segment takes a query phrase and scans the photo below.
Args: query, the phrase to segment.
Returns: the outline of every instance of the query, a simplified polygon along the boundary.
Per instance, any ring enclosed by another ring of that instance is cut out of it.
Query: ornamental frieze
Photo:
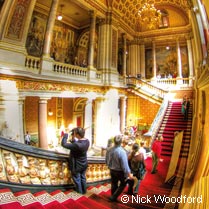
[[[22,81],[18,80],[16,85],[19,90],[25,90],[42,91],[51,91],[55,92],[55,91],[59,92],[66,91],[71,91],[79,93],[83,93],[92,92],[101,93],[103,92],[102,88],[98,87],[90,86],[86,86],[78,85],[80,86],[70,84],[56,83],[41,82],[31,81]]]

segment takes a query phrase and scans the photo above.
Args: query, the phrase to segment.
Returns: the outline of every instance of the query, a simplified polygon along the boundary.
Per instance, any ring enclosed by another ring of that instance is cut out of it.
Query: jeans
[[[81,194],[85,194],[86,192],[86,170],[84,170],[78,173],[72,173],[72,178],[75,184],[75,188],[77,192]]]

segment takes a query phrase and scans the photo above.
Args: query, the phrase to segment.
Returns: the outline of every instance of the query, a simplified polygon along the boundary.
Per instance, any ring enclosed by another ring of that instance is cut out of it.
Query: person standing
[[[144,143],[145,145],[144,141],[141,141],[140,144],[139,153],[142,153],[144,157],[144,160],[148,159],[147,158],[146,149],[144,147]]]
[[[185,117],[186,105],[186,100],[187,96],[185,95],[184,95],[182,100],[181,107],[181,112]]]
[[[128,164],[128,160],[126,151],[125,151],[121,145],[122,141],[122,136],[120,135],[116,135],[114,138],[114,146],[108,149],[107,151],[105,160],[107,165],[110,170],[111,180],[111,195],[109,198],[109,200],[113,202],[117,201],[118,196],[122,193],[125,187],[127,182],[127,178],[131,179],[133,178],[133,174],[132,174]]]
[[[77,127],[72,130],[72,139],[70,143],[67,142],[68,136],[69,135],[65,133],[62,139],[61,145],[65,148],[69,149],[70,150],[69,161],[69,168],[71,172],[72,178],[75,185],[75,189],[78,193],[85,194],[86,192],[86,172],[88,165],[87,157],[87,153],[89,146],[90,143],[88,139],[84,138],[85,134],[85,129],[81,128],[82,127]]]
[[[133,183],[134,182],[129,180],[128,194],[132,195],[137,195],[138,193],[139,186],[141,181],[144,177],[146,171],[146,167],[144,159],[144,154],[139,152],[139,145],[138,143],[134,143],[132,147],[132,150],[128,157],[129,162],[131,170],[131,171],[136,178],[137,178],[137,182],[135,186],[135,188]]]
[[[190,101],[188,97],[187,96],[185,103],[185,109],[184,120],[188,120],[188,116],[190,104]]]
[[[27,130],[25,137],[25,144],[30,145],[31,143],[31,137],[28,131]]]
[[[157,167],[160,159],[162,147],[161,143],[163,140],[163,136],[161,135],[159,135],[157,139],[153,142],[152,147],[152,169],[151,174],[155,174],[157,171]]]

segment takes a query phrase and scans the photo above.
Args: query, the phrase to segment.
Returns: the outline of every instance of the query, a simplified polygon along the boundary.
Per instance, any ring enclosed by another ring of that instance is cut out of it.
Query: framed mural
[[[159,73],[161,76],[161,78],[167,78],[169,74],[170,75],[174,78],[177,76],[177,56],[176,47],[172,47],[166,48],[167,47],[163,47],[159,48],[156,48],[156,60],[157,70],[156,74],[158,75]],[[183,77],[187,77],[189,76],[188,61],[188,55],[187,48],[188,47],[184,46],[180,48],[181,53],[182,71],[182,75]],[[150,50],[146,50],[146,76],[147,79],[152,78],[153,74],[152,73],[152,64],[153,66],[152,59],[152,49],[148,49]]]
[[[30,25],[28,34],[26,44],[26,48],[29,55],[39,57],[43,54],[42,53],[44,42],[44,36],[46,29],[46,17],[44,17],[40,14],[36,12],[34,12]]]

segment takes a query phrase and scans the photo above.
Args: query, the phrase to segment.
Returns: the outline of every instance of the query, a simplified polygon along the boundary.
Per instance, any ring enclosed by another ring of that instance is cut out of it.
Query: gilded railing
[[[143,97],[143,95],[149,97],[149,99],[159,103],[161,104],[165,96],[165,95],[169,92],[165,90],[157,87],[150,83],[140,79],[138,79],[135,77],[128,77],[127,80],[128,91],[132,91],[133,93],[138,94]]]
[[[0,182],[4,184],[9,183],[8,187],[13,183],[17,185],[46,186],[63,186],[68,185],[74,186],[72,181],[68,163],[68,155],[64,154],[41,149],[20,143],[13,141],[8,139],[0,138]],[[92,157],[88,158],[89,164],[86,175],[87,179],[87,183],[91,183],[110,179],[109,170],[105,163],[104,158],[100,157],[96,158]]]

